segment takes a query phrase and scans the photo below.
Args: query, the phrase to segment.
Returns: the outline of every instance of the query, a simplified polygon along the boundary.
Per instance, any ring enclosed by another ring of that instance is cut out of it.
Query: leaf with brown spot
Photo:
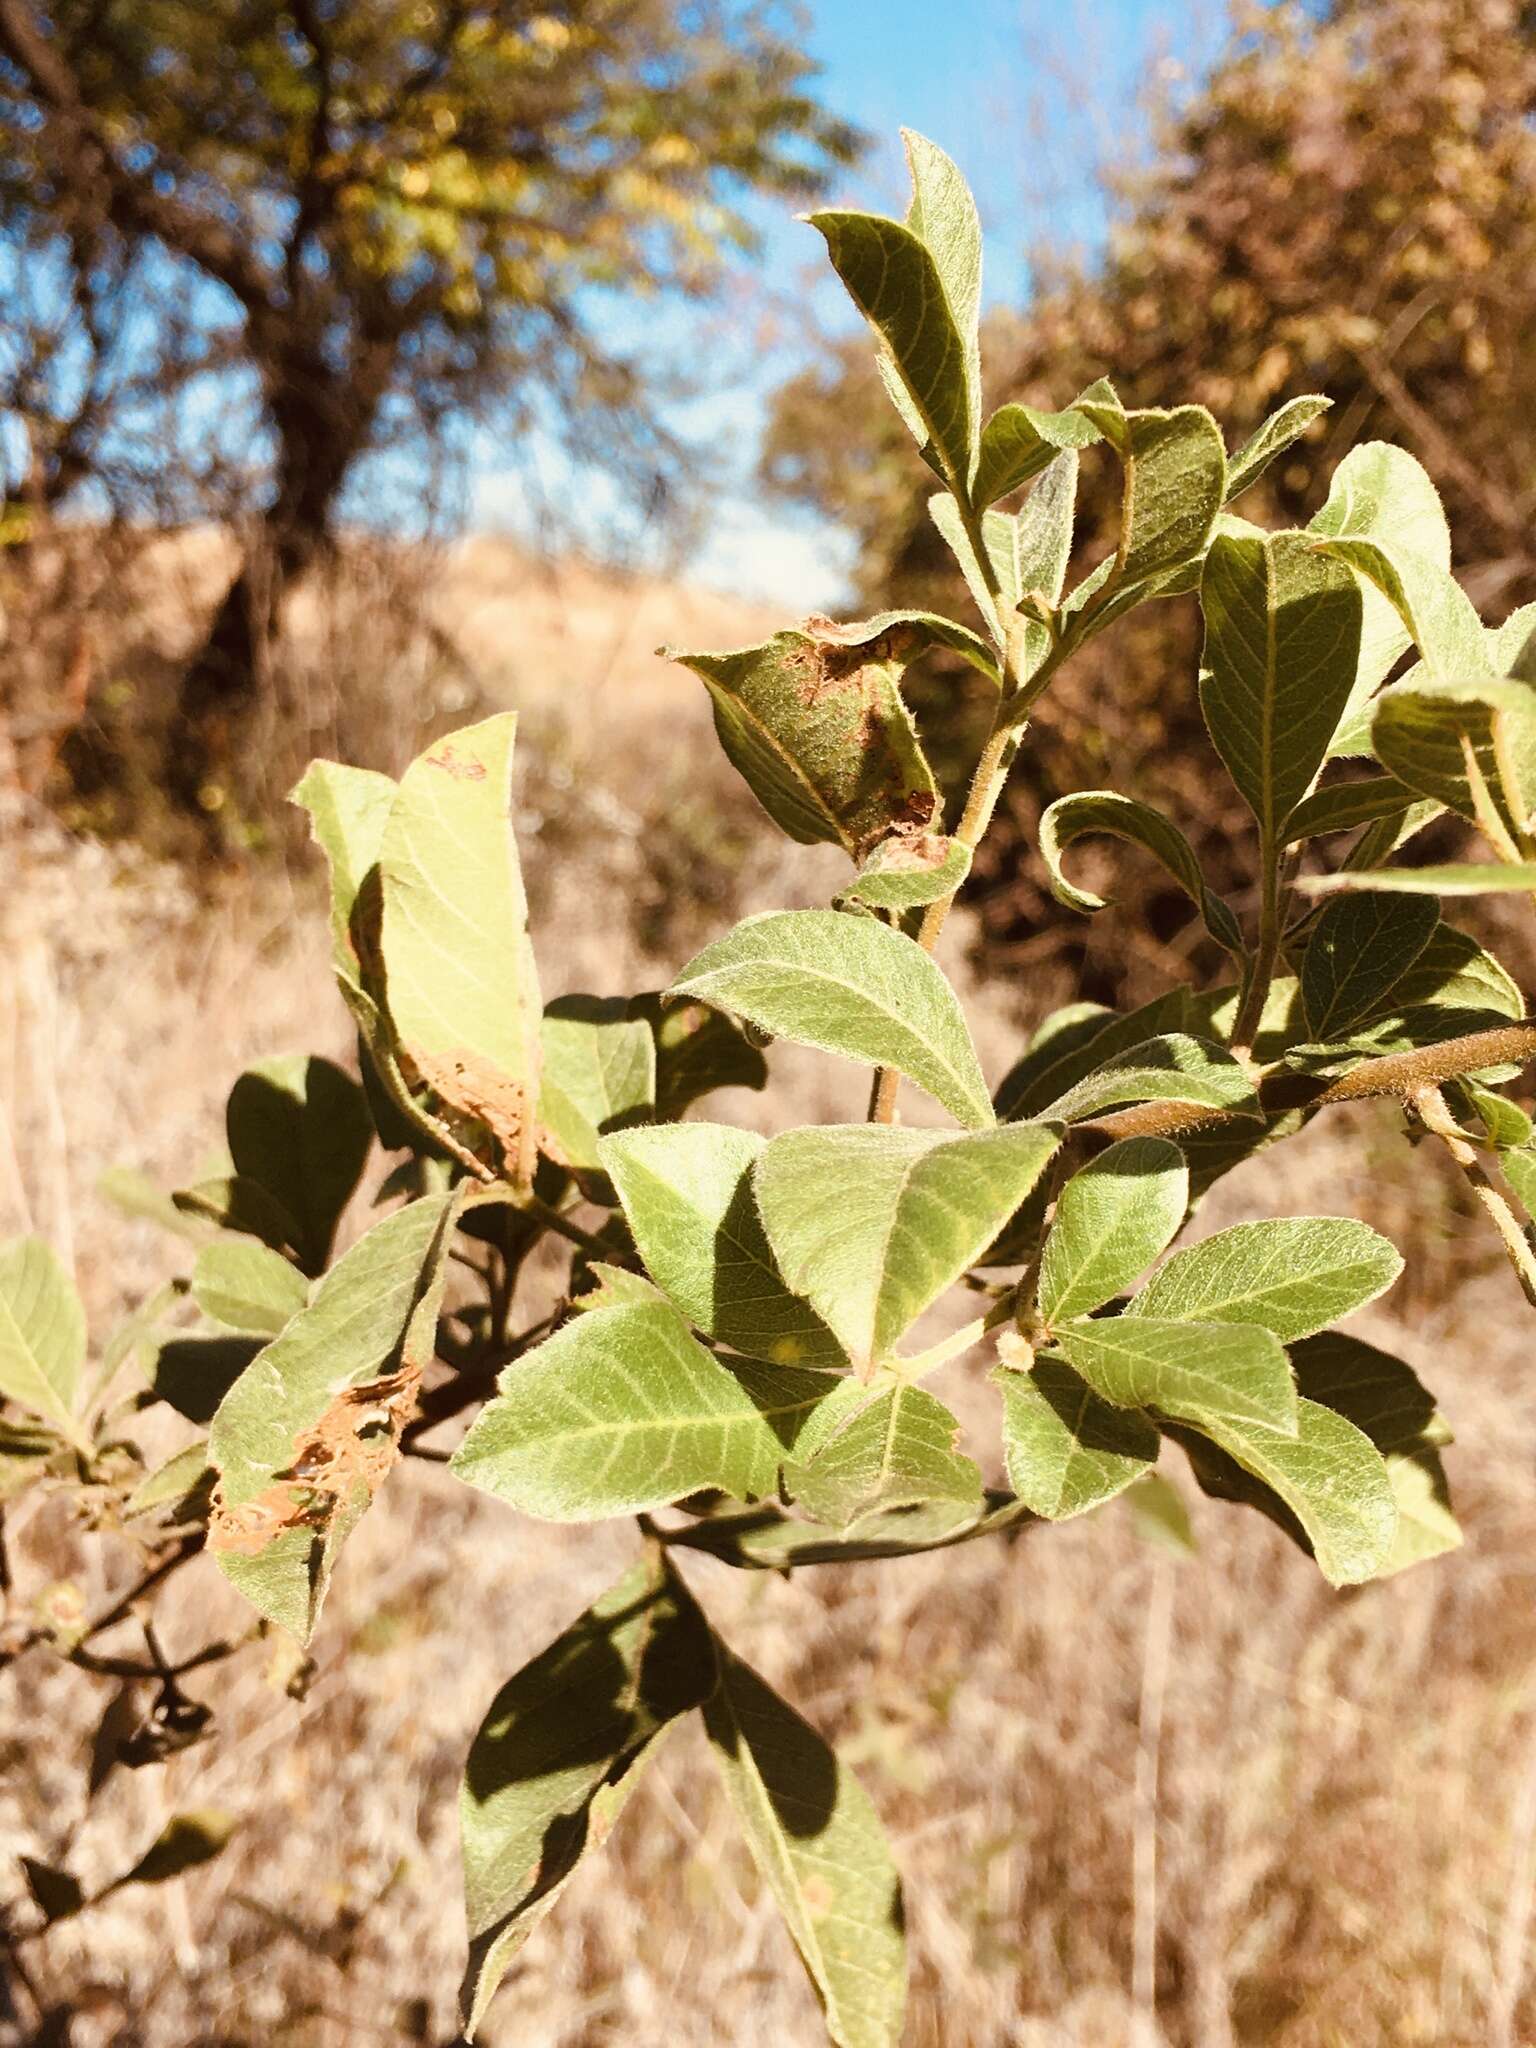
[[[445,1254],[460,1202],[457,1194],[417,1201],[376,1224],[323,1278],[312,1299],[250,1363],[226,1393],[211,1422],[207,1456],[217,1475],[208,1546],[221,1570],[261,1612],[306,1642],[312,1633],[339,1549],[394,1463],[422,1370],[432,1356],[444,1281]]]
[[[402,1070],[450,1111],[488,1130],[512,1179],[525,1184],[533,1172],[540,1065],[540,1006],[537,975],[527,934],[527,909],[511,822],[511,780],[516,717],[508,712],[443,739],[407,769],[391,805],[379,849],[380,906],[379,946],[384,1002]]]
[[[722,653],[665,653],[692,669],[709,689],[721,745],[771,818],[797,843],[838,843],[856,859],[893,832],[923,832],[938,818],[939,793],[898,685],[907,666],[939,633],[942,623],[911,614],[892,614],[851,627],[815,618],[758,646]]]

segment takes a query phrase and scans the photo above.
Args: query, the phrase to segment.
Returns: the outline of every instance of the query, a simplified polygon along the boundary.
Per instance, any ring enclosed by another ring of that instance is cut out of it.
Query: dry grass
[[[785,1582],[695,1560],[689,1575],[727,1636],[847,1749],[888,1819],[908,1881],[914,1948],[911,2048],[1183,2048],[1456,2048],[1536,2039],[1536,2004],[1522,1993],[1536,1806],[1535,1392],[1514,1285],[1384,1112],[1361,1125],[1361,1148],[1323,1129],[1226,1182],[1202,1227],[1243,1214],[1355,1209],[1418,1247],[1418,1278],[1364,1324],[1423,1368],[1463,1441],[1449,1456],[1469,1547],[1384,1586],[1339,1597],[1259,1518],[1191,1498],[1201,1554],[1184,1560],[1149,1549],[1120,1506],[1062,1530]],[[633,1551],[627,1523],[571,1533],[524,1521],[427,1466],[407,1466],[351,1541],[317,1642],[318,1678],[302,1705],[286,1697],[268,1650],[251,1650],[199,1688],[220,1715],[214,1742],[141,1771],[114,1770],[87,1806],[83,1772],[115,1688],[33,1653],[0,1680],[0,1901],[16,1903],[15,1850],[71,1862],[89,1883],[122,1867],[178,1807],[227,1806],[242,1826],[209,1873],[114,1899],[24,1951],[54,2020],[7,2037],[162,2047],[448,2041],[461,1947],[453,1796],[467,1741],[498,1683],[573,1615]],[[12,819],[0,1030],[0,1231],[36,1226],[71,1252],[98,1327],[163,1276],[177,1249],[149,1226],[125,1223],[93,1192],[100,1169],[121,1159],[185,1179],[216,1143],[224,1089],[246,1059],[293,1045],[345,1050],[308,875],[267,870],[195,899],[173,872]],[[669,619],[662,590],[612,605],[557,661],[529,655],[527,606],[486,607],[463,638],[478,687],[526,708],[523,828],[547,991],[653,986],[705,930],[757,906],[826,899],[827,863],[769,839],[714,756],[701,703],[640,653],[661,637],[737,640],[755,621]],[[484,2031],[493,2048],[757,2048],[819,2039],[814,2006],[689,1733],[676,1736],[613,1842],[523,1954]],[[21,1588],[72,1575],[92,1608],[127,1578],[48,1501],[14,1515],[9,1534]],[[1155,1899],[1134,1884],[1136,1746],[1166,1647]],[[775,1052],[797,1118],[858,1114],[860,1078],[826,1059]],[[233,1594],[199,1561],[168,1613],[164,1646],[174,1655],[238,1616]],[[1157,1931],[1157,2032],[1129,1998],[1136,1913]],[[1000,999],[974,995],[984,1062],[1000,1073],[1019,1034]],[[960,1363],[946,1388],[993,1457],[981,1365]],[[713,894],[693,876],[722,842],[730,858]],[[594,832],[605,849],[595,878],[571,853]],[[453,682],[424,663],[415,689],[425,703]],[[761,1117],[763,1103],[740,1096],[722,1113]]]

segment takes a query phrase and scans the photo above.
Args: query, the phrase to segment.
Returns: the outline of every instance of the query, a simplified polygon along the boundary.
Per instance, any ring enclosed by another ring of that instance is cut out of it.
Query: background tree
[[[721,256],[750,239],[742,199],[753,191],[805,191],[856,148],[853,131],[820,111],[782,13],[723,0],[488,0],[52,0],[0,0],[0,217],[15,235],[100,234],[121,245],[121,263],[150,247],[195,279],[205,298],[204,324],[253,377],[269,461],[258,546],[230,587],[184,680],[170,769],[181,794],[194,800],[252,689],[263,619],[324,547],[358,459],[383,447],[421,447],[471,418],[576,435],[629,475],[665,470],[668,448],[646,404],[646,374],[599,340],[592,310],[616,292],[702,294],[717,281]]]
[[[1356,0],[1258,5],[1238,0],[1227,50],[1186,104],[1158,118],[1151,168],[1116,184],[1110,241],[1097,269],[1073,275],[1044,255],[1032,304],[994,317],[990,359],[1009,365],[990,396],[1058,407],[1110,367],[1127,404],[1205,403],[1240,437],[1290,396],[1323,390],[1335,406],[1266,476],[1243,510],[1274,523],[1305,517],[1319,504],[1336,459],[1363,437],[1405,444],[1435,476],[1458,539],[1458,572],[1477,604],[1498,615],[1536,596],[1536,414],[1529,405],[1536,369],[1536,22],[1512,0]],[[1112,782],[1172,806],[1222,880],[1234,822],[1214,810],[1190,678],[1199,625],[1192,600],[1144,608],[1093,649],[1050,704],[1042,736],[1009,788],[1012,829],[991,835],[974,884],[995,943],[1011,944],[1019,964],[1052,954],[1090,997],[1141,993],[1159,947],[1197,944],[1186,906],[1173,891],[1143,897],[1141,914],[1104,930],[1053,914],[1035,862],[1019,859],[1043,802],[1067,789]],[[860,602],[880,590],[902,603],[962,604],[954,565],[925,512],[932,484],[890,412],[861,337],[781,392],[762,465],[769,487],[856,525]],[[1080,531],[1086,558],[1105,551],[1115,527],[1118,482],[1110,463],[1085,464]],[[958,767],[970,741],[963,716],[951,736]],[[1112,855],[1120,895],[1124,860]]]

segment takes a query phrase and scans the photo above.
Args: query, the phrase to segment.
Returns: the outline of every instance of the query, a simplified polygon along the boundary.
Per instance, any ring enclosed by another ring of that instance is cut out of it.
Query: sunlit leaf
[[[1275,458],[1306,432],[1315,419],[1331,408],[1332,401],[1319,394],[1306,394],[1290,400],[1267,418],[1238,452],[1228,459],[1225,499],[1230,502],[1252,485]]]
[[[1043,1119],[1078,1122],[1121,1104],[1144,1101],[1178,1102],[1262,1120],[1253,1078],[1225,1047],[1180,1033],[1170,1033],[1131,1046],[1108,1059],[1038,1113]]]
[[[204,1314],[231,1330],[274,1337],[305,1304],[308,1291],[303,1275],[294,1265],[263,1244],[247,1239],[225,1239],[203,1247],[194,1266],[191,1283],[192,1296]]]
[[[771,913],[746,920],[683,967],[668,995],[702,1001],[733,1013],[766,1031],[870,1064],[893,1067],[931,1094],[962,1123],[974,1128],[992,1122],[990,1099],[957,998],[937,966],[911,939],[875,921],[831,911],[806,910]]]
[[[816,1404],[841,1383],[829,1374],[718,1358],[702,1346],[670,1303],[633,1302],[585,1312],[508,1369],[454,1456],[451,1467],[462,1480],[546,1521],[585,1521],[661,1507],[703,1488],[717,1488],[745,1501],[768,1495]]]
[[[719,1686],[705,1708],[706,1725],[733,1806],[758,1866],[779,1906],[823,2005],[828,2031],[837,2048],[897,2048],[902,2032],[907,1973],[900,1883],[875,1810],[857,1781],[818,1734],[755,1674],[721,1646]]]
[[[631,1017],[626,1001],[567,995],[547,1006],[541,1029],[542,1065],[539,1112],[547,1147],[561,1164],[580,1169],[597,1169],[600,1136],[648,1117],[654,1106],[656,1086],[656,1050],[652,1031],[643,1018]]]
[[[1050,1520],[1063,1520],[1091,1510],[1125,1490],[1156,1461],[1159,1449],[1158,1431],[1142,1414],[1100,1399],[1062,1358],[1047,1353],[1037,1358],[1028,1373],[1002,1368],[994,1376],[1003,1401],[1003,1446],[1009,1484],[1032,1511]]]
[[[1053,1129],[1020,1123],[966,1135],[864,1124],[794,1130],[771,1140],[753,1168],[753,1183],[764,1226],[788,1285],[811,1302],[863,1372],[886,1355],[914,1321],[981,1255],[1001,1225],[1031,1189],[1060,1139]]]
[[[1281,1433],[1294,1433],[1296,1396],[1288,1360],[1278,1340],[1267,1329],[1162,1318],[1122,1316],[1060,1323],[1053,1331],[1053,1343],[1077,1374],[1102,1398],[1124,1408],[1149,1408],[1202,1426],[1212,1416],[1241,1418]]]
[[[975,1463],[956,1448],[960,1428],[955,1416],[929,1392],[904,1381],[873,1390],[846,1379],[822,1406],[798,1442],[796,1461],[785,1468],[784,1485],[787,1496],[824,1524],[842,1530],[867,1515],[931,1501],[948,1501],[968,1511],[981,1511],[982,1481]]]
[[[1151,806],[1109,790],[1082,791],[1055,800],[1043,813],[1039,828],[1039,846],[1055,897],[1070,907],[1089,914],[1105,907],[1105,900],[1072,884],[1063,872],[1062,855],[1066,848],[1082,837],[1099,834],[1125,839],[1151,853],[1201,913],[1210,934],[1230,953],[1240,958],[1244,951],[1240,927],[1228,906],[1207,887],[1192,847],[1178,827]]]
[[[85,1315],[74,1286],[51,1248],[37,1237],[17,1238],[0,1247],[0,1395],[42,1418],[78,1446],[85,1447],[89,1440],[75,1414],[86,1347]]]
[[[1135,1299],[1128,1317],[1261,1326],[1286,1342],[1310,1335],[1381,1296],[1402,1272],[1402,1259],[1391,1243],[1360,1220],[1342,1217],[1287,1217],[1237,1224],[1173,1255]]]
[[[965,881],[971,862],[971,850],[963,841],[940,834],[900,835],[883,840],[869,856],[854,881],[838,894],[838,906],[853,904],[876,910],[901,912],[952,896]]]
[[[815,1309],[787,1286],[765,1234],[749,1176],[767,1141],[754,1133],[702,1122],[648,1127],[609,1136],[600,1146],[600,1160],[617,1189],[636,1244],[653,1279],[701,1332],[738,1352],[779,1364],[843,1366],[844,1349]]]
[[[1121,1292],[1163,1252],[1183,1223],[1188,1201],[1188,1173],[1178,1146],[1159,1138],[1131,1138],[1111,1145],[1075,1173],[1059,1194],[1039,1273],[1039,1308],[1048,1323],[1088,1313]]]

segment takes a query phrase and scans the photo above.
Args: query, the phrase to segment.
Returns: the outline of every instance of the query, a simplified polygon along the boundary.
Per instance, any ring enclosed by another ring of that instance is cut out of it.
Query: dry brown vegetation
[[[1066,1528],[793,1582],[692,1564],[726,1635],[846,1747],[889,1822],[908,1882],[915,1952],[912,2048],[1231,2048],[1507,2047],[1536,2037],[1525,1957],[1536,1862],[1536,1628],[1530,1599],[1536,1411],[1508,1273],[1384,1110],[1363,1119],[1348,1150],[1324,1128],[1225,1182],[1200,1227],[1252,1213],[1352,1210],[1416,1246],[1415,1277],[1362,1323],[1419,1365],[1477,1460],[1450,1457],[1468,1548],[1387,1584],[1339,1596],[1267,1525],[1189,1495],[1201,1550],[1192,1558],[1152,1548],[1123,1505]],[[318,1678],[299,1704],[270,1642],[192,1687],[217,1709],[214,1739],[158,1765],[110,1769],[86,1808],[86,1772],[132,1715],[112,1684],[31,1653],[0,1679],[0,1902],[27,1927],[16,1853],[70,1861],[89,1884],[125,1866],[175,1809],[226,1807],[241,1825],[219,1863],[156,1890],[130,1890],[19,1950],[49,2020],[0,2019],[0,2037],[74,2044],[346,2044],[449,2040],[461,1947],[454,1800],[465,1747],[496,1685],[580,1609],[634,1545],[628,1523],[573,1533],[524,1521],[426,1464],[408,1463],[350,1546],[317,1644]],[[119,1161],[185,1181],[216,1146],[224,1090],[248,1058],[300,1045],[345,1055],[310,860],[259,864],[196,889],[169,864],[67,833],[14,795],[7,816],[6,974],[0,992],[0,1232],[36,1227],[73,1259],[98,1329],[165,1277],[181,1247],[103,1201],[97,1177]],[[646,653],[661,638],[730,643],[763,623],[722,600],[565,569],[553,580],[484,543],[436,562],[431,628],[374,683],[365,756],[399,766],[434,720],[461,715],[465,691],[524,710],[521,825],[547,993],[657,985],[702,934],[755,907],[826,899],[830,858],[774,839],[712,746],[702,692]],[[809,2043],[819,2037],[811,1998],[688,1733],[677,1737],[614,1842],[525,1951],[484,2030],[493,2048]],[[311,706],[290,748],[357,743],[361,677],[389,652],[367,560],[328,609],[300,622],[285,658],[285,700]],[[7,1528],[18,1600],[71,1579],[93,1612],[119,1588],[58,1497],[30,1501]],[[994,1078],[1057,989],[1019,982],[968,995]],[[797,1116],[856,1114],[862,1081],[829,1061],[779,1048]],[[164,1647],[171,1656],[240,1617],[228,1587],[200,1561]],[[948,1368],[947,1397],[980,1420],[987,1405],[977,1366]],[[1158,2033],[1145,2010],[1145,1961],[1155,1929]],[[1452,1321],[1487,1315],[1487,1337],[1451,1342]],[[759,1098],[734,1096],[723,1114],[761,1117]],[[947,963],[965,978],[961,931]]]

